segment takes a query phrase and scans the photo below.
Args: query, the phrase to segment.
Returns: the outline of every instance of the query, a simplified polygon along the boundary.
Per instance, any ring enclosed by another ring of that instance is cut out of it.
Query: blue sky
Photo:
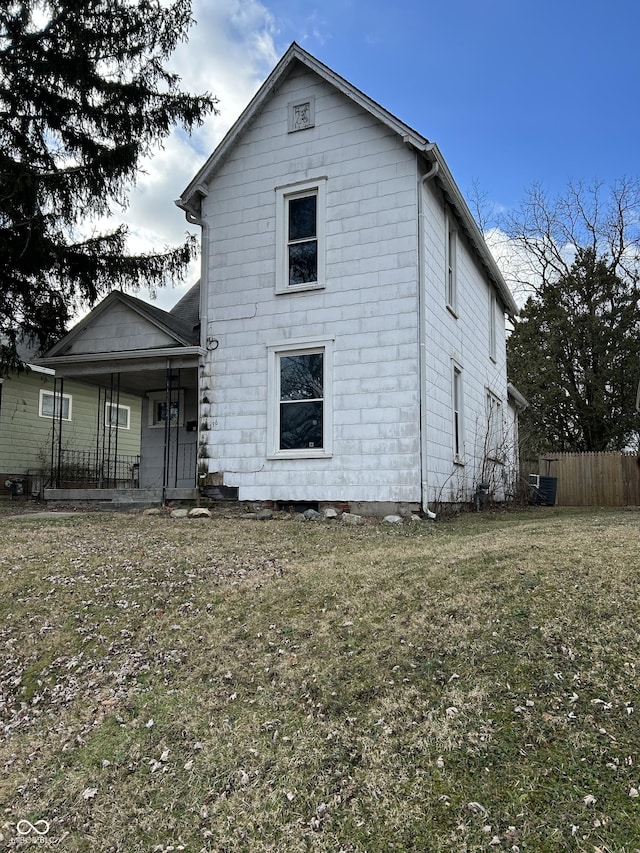
[[[635,0],[616,0],[606,3],[589,0],[462,0],[326,1],[310,12],[299,13],[302,4],[288,0],[269,0],[266,4],[277,22],[279,48],[294,39],[407,123],[439,145],[463,193],[477,180],[490,198],[503,207],[518,204],[527,185],[539,181],[560,192],[569,178],[610,180],[640,171],[640,4]]]
[[[640,127],[640,4],[635,0],[611,0],[606,4],[589,0],[394,0],[324,0],[320,3],[291,0],[192,0],[197,24],[172,60],[186,88],[196,92],[206,89],[219,96],[221,115],[207,119],[205,127],[190,140],[177,132],[151,163],[132,197],[132,205],[126,216],[137,246],[178,242],[186,229],[184,218],[172,203],[225,133],[293,39],[410,126],[438,144],[460,188],[467,197],[476,182],[491,204],[504,211],[517,206],[529,185],[541,181],[551,194],[561,193],[569,180],[614,182],[619,177],[639,175]],[[175,301],[179,295],[162,296],[159,304]]]

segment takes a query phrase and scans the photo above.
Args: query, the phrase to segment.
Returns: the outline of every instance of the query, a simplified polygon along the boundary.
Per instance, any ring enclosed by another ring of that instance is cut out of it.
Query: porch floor
[[[71,503],[96,503],[100,509],[111,509],[115,510],[143,508],[163,505],[163,488],[141,489],[121,488],[123,489],[45,489],[43,497],[48,504]],[[197,487],[191,488],[166,488],[164,497],[166,502],[183,501],[194,501],[198,499],[199,493]]]

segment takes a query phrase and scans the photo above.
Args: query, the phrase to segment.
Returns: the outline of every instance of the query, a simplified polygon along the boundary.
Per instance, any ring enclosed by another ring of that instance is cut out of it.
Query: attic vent
[[[303,101],[288,103],[288,132],[293,132],[309,128],[315,126],[315,105],[314,98],[311,97]]]

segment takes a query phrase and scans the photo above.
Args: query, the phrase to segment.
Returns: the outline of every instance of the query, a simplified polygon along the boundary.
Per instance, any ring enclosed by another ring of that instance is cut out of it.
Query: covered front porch
[[[55,385],[51,456],[50,483],[43,493],[46,500],[82,500],[121,501],[160,504],[173,500],[188,500],[197,497],[199,368],[204,351],[200,344],[199,304],[200,288],[196,283],[171,311],[167,312],[119,291],[113,291],[42,358],[38,363],[55,371]],[[94,447],[77,447],[65,440],[65,380],[75,379],[98,388]],[[133,395],[140,403],[136,427],[139,431],[139,455],[125,452],[123,437],[132,427],[131,407],[123,404],[124,395]]]
[[[43,492],[46,501],[82,501],[97,500],[102,502],[160,504],[170,501],[195,499],[197,495],[198,437],[198,351],[187,353],[184,348],[179,351],[120,353],[117,358],[102,358],[96,353],[89,359],[77,356],[61,357],[56,360],[56,396],[63,400],[65,378],[72,378],[98,386],[95,447],[74,448],[65,441],[65,421],[59,406],[53,421],[49,486]],[[119,447],[120,430],[128,428],[128,414],[120,402],[125,393],[139,398],[141,406],[139,455],[122,453]]]

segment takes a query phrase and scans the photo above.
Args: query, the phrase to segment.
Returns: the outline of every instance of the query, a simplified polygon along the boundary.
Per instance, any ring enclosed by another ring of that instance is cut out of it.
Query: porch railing
[[[52,472],[51,480],[54,488],[137,488],[139,484],[138,477],[140,459],[139,455],[106,455],[95,450],[61,449]]]

